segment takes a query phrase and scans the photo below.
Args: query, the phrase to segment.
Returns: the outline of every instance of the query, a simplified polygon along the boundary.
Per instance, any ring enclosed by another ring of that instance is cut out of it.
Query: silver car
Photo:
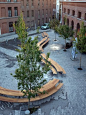
[[[49,23],[44,23],[42,27],[41,25],[41,29],[49,29]]]

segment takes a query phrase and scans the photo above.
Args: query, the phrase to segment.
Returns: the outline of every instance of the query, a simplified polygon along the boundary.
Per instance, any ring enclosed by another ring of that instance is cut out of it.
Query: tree
[[[56,38],[57,28],[59,24],[59,21],[56,19],[52,19],[50,22],[49,27],[50,25],[50,29],[51,27],[54,31],[55,35],[55,40],[53,41],[57,41]]]
[[[74,32],[72,29],[70,29],[72,28],[67,25],[60,25],[57,29],[58,33],[65,39],[65,44],[64,51],[66,51],[66,39],[73,36]]]
[[[77,45],[77,48],[80,52],[81,53],[80,58],[80,67],[77,69],[82,70],[81,65],[82,53],[86,53],[86,27],[84,27],[84,22],[82,22],[81,25],[80,30],[77,34],[77,39],[78,41],[76,47]]]
[[[33,40],[32,41],[30,36],[28,40],[27,38],[27,34],[26,30],[25,23],[23,20],[23,15],[21,14],[18,20],[18,21],[17,25],[14,25],[15,28],[18,35],[18,39],[19,38],[21,42],[20,49],[17,51],[19,51],[19,55],[17,55],[17,59],[19,67],[15,71],[15,75],[12,76],[15,77],[18,81],[18,89],[22,89],[21,90],[24,94],[24,96],[27,96],[28,100],[28,107],[29,109],[30,101],[31,97],[34,97],[35,98],[38,93],[45,93],[45,91],[41,92],[40,91],[41,86],[44,84],[45,84],[46,80],[44,78],[44,74],[48,74],[46,73],[50,70],[49,65],[51,64],[47,63],[47,61],[46,59],[46,64],[42,67],[40,66],[40,62],[42,58],[40,55],[41,53],[39,50],[38,45],[37,47],[37,42],[38,42],[37,38],[33,38],[35,39]],[[49,56],[49,53],[47,53],[47,60]]]

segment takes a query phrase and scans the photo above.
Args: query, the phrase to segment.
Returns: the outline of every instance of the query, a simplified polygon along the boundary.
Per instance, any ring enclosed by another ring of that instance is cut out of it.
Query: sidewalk
[[[13,33],[8,33],[1,35],[0,36],[0,42],[3,42],[7,40],[13,39],[18,37],[17,33],[16,35],[15,32],[11,32]],[[30,36],[36,34],[37,34],[37,30],[31,30],[28,32],[28,36]],[[50,31],[50,29],[45,30],[41,30],[40,28],[39,32],[41,33],[45,31],[48,32],[46,31]]]

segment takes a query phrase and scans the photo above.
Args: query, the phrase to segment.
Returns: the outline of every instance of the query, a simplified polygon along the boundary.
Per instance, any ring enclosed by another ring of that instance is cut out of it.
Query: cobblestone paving
[[[48,80],[55,78],[60,79],[63,83],[64,84],[62,88],[56,93],[53,95],[53,99],[52,99],[48,102],[44,103],[41,105],[40,106],[41,109],[44,114],[45,115],[86,115],[86,54],[82,54],[82,66],[83,70],[78,70],[79,64],[80,53],[78,51],[78,55],[76,60],[73,61],[69,58],[71,58],[71,54],[72,48],[67,49],[67,51],[65,52],[63,51],[64,43],[64,39],[62,38],[57,34],[56,37],[57,41],[54,41],[55,36],[53,31],[51,30],[48,34],[50,38],[50,40],[48,44],[44,47],[44,53],[50,52],[50,58],[57,62],[60,65],[64,68],[66,72],[66,76],[59,73],[57,75],[53,75],[51,71],[44,77]],[[13,78],[10,74],[10,73],[14,73],[15,69],[16,67],[17,69],[16,55],[19,53],[15,51],[15,48],[18,48],[15,44],[11,45],[8,48],[4,47],[0,42],[0,86],[10,89],[17,90],[17,80]],[[5,109],[4,111],[0,109],[0,114],[6,115],[10,115],[10,112],[12,112],[12,110],[10,107],[9,109],[5,107]],[[58,49],[54,49],[50,47],[55,46],[60,48]],[[39,37],[38,40],[41,40],[42,38],[40,34],[37,36]],[[8,45],[12,43],[10,41]],[[5,42],[2,43],[5,45]],[[1,39],[0,37],[0,41],[1,43]],[[6,112],[7,110],[8,112],[8,113]],[[13,37],[15,37],[14,35]]]

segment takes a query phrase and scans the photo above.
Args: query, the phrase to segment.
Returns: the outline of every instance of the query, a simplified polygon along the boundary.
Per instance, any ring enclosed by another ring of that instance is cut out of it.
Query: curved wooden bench
[[[43,33],[42,32],[42,37],[45,37]]]
[[[39,46],[47,40],[47,37],[43,38],[39,43],[38,41],[37,46]]]
[[[48,58],[48,61],[50,61],[52,65],[56,68],[57,72],[63,72],[61,73],[66,74],[65,70],[56,62],[50,58]],[[46,59],[46,55],[45,54],[41,54],[41,56],[45,59]]]
[[[49,42],[49,37],[40,47],[39,45],[39,50],[43,52],[44,50],[43,51],[43,46]]]
[[[51,66],[49,66],[53,73],[53,74],[57,74],[57,72],[54,67],[50,65]],[[44,59],[40,60],[44,63],[46,63]]]
[[[43,32],[44,37],[49,37],[49,35],[45,32]]]
[[[56,85],[59,81],[58,79],[54,79],[49,81],[47,84],[43,85],[43,87],[40,89],[40,91],[44,91],[44,90],[48,92],[44,94],[41,94],[35,97],[35,98],[31,98],[32,103],[34,101],[40,100],[43,99],[51,95],[57,91],[62,87],[63,83],[59,83],[57,86]],[[9,95],[13,96],[13,94],[14,94],[14,96],[17,95],[13,93],[13,91],[15,92],[19,92],[19,91],[15,91],[13,90],[14,91],[7,89],[1,87],[2,90],[4,90],[4,92],[0,92],[0,94],[2,94],[3,96],[0,96],[0,101],[15,102],[15,103],[23,103],[23,102],[28,102],[28,99],[26,98],[5,97],[4,95],[8,96]],[[8,92],[5,91],[9,90]],[[10,92],[9,94],[8,92]],[[2,91],[0,90],[0,91]],[[11,92],[12,91],[12,92]],[[20,91],[21,92],[21,91]],[[12,93],[13,93],[13,94]],[[22,96],[22,95],[21,95]]]
[[[55,87],[47,93],[45,94],[43,94],[34,98],[31,98],[30,102],[31,100],[31,102],[40,100],[46,98],[51,95],[58,91],[63,85],[63,83],[59,83],[59,85]],[[20,99],[16,98],[12,98],[0,96],[0,101],[13,102],[17,103],[21,103],[28,102],[28,99],[26,98],[21,98],[23,99],[19,98]]]
[[[12,90],[1,87],[0,88],[0,94],[12,96],[23,96],[24,94],[20,91],[16,90]],[[48,91],[49,90],[48,85],[50,84],[52,84],[52,81],[54,85],[60,81],[57,79],[52,79],[54,80],[50,81],[43,86],[42,87],[40,90],[41,91],[45,90]],[[52,86],[53,85],[51,85],[51,86]]]

